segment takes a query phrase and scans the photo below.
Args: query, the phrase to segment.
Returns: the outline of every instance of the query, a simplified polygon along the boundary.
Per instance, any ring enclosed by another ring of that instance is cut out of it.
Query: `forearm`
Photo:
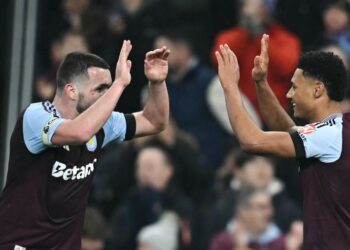
[[[155,132],[158,132],[164,129],[168,122],[169,118],[169,100],[168,93],[165,80],[160,83],[149,83],[148,90],[148,99],[144,108],[143,112],[143,116],[154,126]]]
[[[274,94],[267,81],[262,81],[256,84],[257,96],[261,114],[264,121],[270,130],[277,131],[287,131],[291,129],[295,124],[294,122],[280,104],[277,98]]]
[[[290,134],[285,132],[265,132],[259,129],[249,116],[244,107],[238,86],[239,76],[239,68],[237,58],[227,45],[225,45],[220,47],[220,52],[215,52],[219,63],[219,73],[221,84],[224,90],[227,110],[232,128],[235,132],[241,146],[244,151],[255,153],[273,154],[277,156],[291,157],[295,156],[295,149]],[[254,64],[259,69],[253,69],[258,72],[253,73],[257,79],[265,76],[266,69],[266,65],[264,66],[265,70],[260,68],[261,66],[259,60],[260,57],[256,57]],[[265,42],[263,54],[265,55],[265,64],[268,58],[266,58],[267,48],[266,44],[268,37],[264,36],[264,40],[261,42]]]
[[[242,99],[237,85],[233,85],[228,89],[224,89],[226,105],[229,118],[231,126],[235,133],[239,141],[242,148],[247,150],[251,146],[257,143],[257,140],[263,132],[258,127],[251,119],[246,111],[242,102]]]

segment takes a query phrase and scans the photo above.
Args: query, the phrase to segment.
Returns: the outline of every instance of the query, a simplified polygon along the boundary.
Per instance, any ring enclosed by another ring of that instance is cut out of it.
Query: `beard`
[[[79,114],[85,111],[90,105],[87,104],[85,100],[85,96],[83,94],[79,93],[79,97],[78,102],[76,108],[76,109]]]

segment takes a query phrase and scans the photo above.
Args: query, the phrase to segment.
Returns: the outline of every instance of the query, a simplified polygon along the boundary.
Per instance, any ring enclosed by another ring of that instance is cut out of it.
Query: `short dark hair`
[[[139,153],[147,149],[155,149],[161,152],[164,156],[164,158],[166,165],[173,168],[174,166],[174,161],[171,153],[171,149],[164,143],[163,142],[156,139],[150,141],[140,148]]]
[[[255,160],[256,158],[260,157],[264,157],[264,159],[265,159],[273,165],[274,165],[274,163],[273,159],[270,158],[265,156],[262,156],[255,154],[248,153],[243,151],[239,151],[235,156],[235,168],[237,169],[241,169],[248,163]]]
[[[348,85],[347,76],[347,72],[344,64],[340,57],[331,52],[315,51],[311,51],[304,54],[301,58],[298,67],[299,69],[303,70],[304,76],[310,77],[318,80],[323,82],[327,91],[328,95],[331,100],[338,101],[342,101],[347,93]]]
[[[59,67],[57,73],[57,89],[63,89],[66,84],[70,82],[75,78],[79,76],[84,76],[88,78],[88,68],[92,67],[96,67],[106,69],[110,68],[107,62],[103,59],[94,54],[77,52],[74,52],[69,54],[64,58]]]

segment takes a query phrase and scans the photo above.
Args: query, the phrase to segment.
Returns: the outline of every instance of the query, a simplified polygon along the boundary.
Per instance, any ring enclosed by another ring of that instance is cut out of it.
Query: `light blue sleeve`
[[[330,163],[338,160],[341,154],[342,150],[342,123],[338,121],[336,124],[331,125],[313,124],[307,125],[298,129],[298,132],[303,141],[304,146],[306,155],[306,158],[318,158],[322,162],[326,163]]]
[[[44,150],[47,146],[52,146],[51,139],[57,127],[65,120],[55,116],[51,113],[46,111],[43,107],[41,103],[34,103],[29,106],[26,110],[23,117],[23,131],[24,141],[27,148],[32,154],[37,154]]]
[[[105,134],[104,141],[102,147],[103,147],[110,142],[114,140],[122,141],[125,139],[126,131],[126,122],[125,117],[123,113],[116,112],[112,112],[111,116],[109,118],[106,122],[103,127],[104,133]]]

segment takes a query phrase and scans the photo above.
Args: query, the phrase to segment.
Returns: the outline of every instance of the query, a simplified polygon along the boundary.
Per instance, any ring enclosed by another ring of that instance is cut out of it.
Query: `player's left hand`
[[[144,71],[146,76],[151,83],[158,83],[162,82],[166,79],[168,72],[168,62],[167,60],[170,54],[170,50],[168,49],[164,46],[164,47],[151,51],[146,54],[146,57],[144,63]]]
[[[258,83],[265,81],[267,81],[267,77],[269,62],[268,48],[269,46],[269,36],[266,34],[264,34],[261,40],[261,51],[260,55],[256,56],[254,60],[254,67],[252,70],[252,77],[255,82]]]
[[[238,61],[236,56],[232,50],[231,50],[227,44],[223,45],[220,45],[220,52],[216,51],[215,55],[216,55],[218,62],[218,71],[221,84],[224,89],[230,88],[234,85],[238,85],[240,77],[240,73]]]

